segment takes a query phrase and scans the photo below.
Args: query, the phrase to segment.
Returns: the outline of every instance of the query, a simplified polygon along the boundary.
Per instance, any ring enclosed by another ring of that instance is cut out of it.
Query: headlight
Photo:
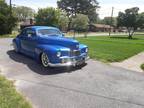
[[[88,52],[88,48],[86,48],[85,50],[86,54]]]
[[[61,56],[61,52],[59,50],[57,53],[57,57],[60,57]]]
[[[79,48],[79,44],[75,46],[77,47],[76,48],[80,49]]]

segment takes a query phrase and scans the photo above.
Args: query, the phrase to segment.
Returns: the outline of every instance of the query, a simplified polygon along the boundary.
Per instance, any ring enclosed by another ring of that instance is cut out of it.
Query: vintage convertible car
[[[83,64],[89,58],[88,55],[88,47],[85,45],[81,44],[76,40],[64,37],[64,35],[58,28],[43,26],[32,26],[24,29],[22,31],[14,40],[13,38],[13,44],[14,48],[17,53],[21,53],[29,56],[35,59],[39,62],[41,62],[44,67],[48,67],[48,66],[52,67],[69,66],[75,66]]]

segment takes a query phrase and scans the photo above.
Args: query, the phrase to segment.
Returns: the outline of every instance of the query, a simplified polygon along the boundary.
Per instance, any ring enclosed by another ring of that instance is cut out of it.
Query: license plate
[[[82,65],[85,61],[82,57],[81,59],[77,61],[76,65]]]

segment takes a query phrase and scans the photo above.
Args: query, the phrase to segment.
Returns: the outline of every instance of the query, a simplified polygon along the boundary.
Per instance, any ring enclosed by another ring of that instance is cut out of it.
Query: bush
[[[142,64],[141,67],[142,70],[144,70],[144,64]]]

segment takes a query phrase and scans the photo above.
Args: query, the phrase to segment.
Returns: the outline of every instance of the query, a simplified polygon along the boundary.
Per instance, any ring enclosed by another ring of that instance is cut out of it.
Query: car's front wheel
[[[44,67],[48,67],[49,66],[49,62],[48,55],[47,54],[43,52],[41,55],[41,62]]]

